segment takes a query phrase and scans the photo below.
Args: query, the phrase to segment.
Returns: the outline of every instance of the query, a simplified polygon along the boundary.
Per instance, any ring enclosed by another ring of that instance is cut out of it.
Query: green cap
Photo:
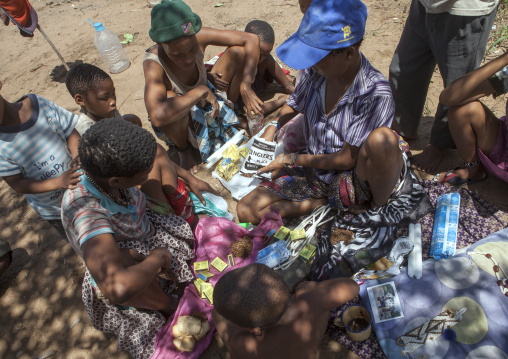
[[[161,43],[167,42],[176,39],[187,36],[191,36],[200,31],[202,23],[200,17],[191,10],[189,6],[180,0],[162,0],[162,2],[154,7],[151,12],[151,28],[149,31],[149,36],[154,42]]]

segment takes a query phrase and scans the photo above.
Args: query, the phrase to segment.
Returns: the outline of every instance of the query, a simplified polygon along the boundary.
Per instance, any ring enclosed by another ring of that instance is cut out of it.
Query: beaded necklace
[[[502,266],[500,266],[490,253],[479,252],[475,252],[474,251],[467,253],[470,257],[474,254],[479,255],[483,255],[494,263],[493,268],[494,273],[497,279],[497,285],[499,286],[501,293],[508,297],[508,282],[507,275],[508,273],[506,273]],[[499,272],[502,271],[505,277],[505,278],[501,278]]]
[[[127,207],[131,204],[132,200],[132,198],[129,190],[119,189],[121,196],[121,198],[119,198],[110,194],[104,190],[101,186],[97,184],[93,178],[87,173],[85,172],[90,183],[98,190],[109,199],[119,205]]]

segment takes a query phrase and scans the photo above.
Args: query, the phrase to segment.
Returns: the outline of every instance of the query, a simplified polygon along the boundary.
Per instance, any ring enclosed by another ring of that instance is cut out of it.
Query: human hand
[[[249,118],[253,119],[257,115],[263,115],[264,113],[262,109],[263,101],[260,100],[254,92],[250,83],[248,86],[242,83],[240,87],[240,91],[242,98],[247,110],[246,113]]]
[[[203,205],[206,205],[206,202],[201,192],[206,191],[218,196],[219,194],[207,183],[199,179],[194,176],[189,176],[189,178],[187,178],[187,183],[190,191],[194,193],[199,199]]]
[[[272,142],[274,141],[274,139],[276,132],[276,126],[270,125],[265,130],[262,136],[259,137],[267,141]]]
[[[229,86],[229,82],[222,80],[222,74],[218,72],[209,72],[207,75],[209,81],[220,91],[227,92],[227,90]]]
[[[203,107],[207,104],[205,103],[209,103],[212,105],[213,109],[211,115],[214,118],[219,115],[220,108],[216,97],[214,93],[207,87],[203,86],[206,89],[201,98],[198,102],[198,107]]]
[[[284,154],[280,154],[271,162],[266,166],[261,168],[257,172],[258,175],[264,173],[271,172],[271,176],[272,180],[276,179],[278,174],[282,170],[284,166],[283,162],[284,156]]]
[[[150,256],[154,256],[158,258],[160,261],[160,269],[158,273],[162,271],[167,270],[171,268],[172,256],[171,252],[168,249],[164,248],[155,248],[150,252]]]
[[[78,183],[81,181],[80,177],[82,174],[80,165],[73,164],[69,170],[63,172],[63,174],[57,178],[59,184],[58,188],[66,189],[70,189],[72,190],[76,188]]]

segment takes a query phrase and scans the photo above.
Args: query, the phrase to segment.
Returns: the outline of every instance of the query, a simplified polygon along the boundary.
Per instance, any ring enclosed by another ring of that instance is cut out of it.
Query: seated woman
[[[460,186],[466,184],[473,184],[486,178],[485,170],[508,183],[508,133],[505,115],[499,119],[485,106],[478,99],[491,95],[495,97],[508,92],[508,52],[489,63],[461,77],[448,86],[440,95],[440,102],[450,107],[448,111],[448,120],[451,133],[460,155],[464,162],[462,167],[437,175],[436,180],[447,183],[453,186]]]
[[[118,350],[128,350],[135,358],[148,358],[153,353],[155,336],[165,321],[177,308],[178,300],[170,295],[177,284],[189,281],[194,277],[186,261],[193,258],[193,234],[187,222],[180,217],[173,215],[162,216],[148,209],[145,197],[137,187],[146,181],[155,161],[157,146],[155,139],[148,131],[121,119],[106,119],[97,123],[85,132],[79,143],[79,154],[84,173],[76,189],[67,191],[62,202],[62,220],[69,241],[75,250],[84,260],[87,268],[83,282],[83,300],[94,327],[104,332],[117,334],[118,340]]]
[[[230,47],[216,66],[212,69],[212,73],[221,73],[221,78],[215,79],[227,85],[227,98],[235,104],[240,95],[247,109],[247,116],[251,117],[255,114],[262,114],[261,106],[263,102],[256,96],[251,87],[255,74],[260,52],[259,37],[250,33],[201,27],[201,19],[181,0],[162,0],[161,4],[155,6],[151,13],[151,28],[149,32],[150,37],[156,44],[145,51],[143,62],[145,81],[145,105],[151,122],[156,128],[156,133],[169,144],[174,144],[179,154],[181,166],[186,169],[194,168],[196,162],[192,155],[192,146],[199,146],[202,157],[206,158],[216,142],[224,143],[234,134],[232,126],[239,124],[236,116],[221,114],[216,97],[207,85],[207,74],[203,59],[205,50],[208,45],[225,46]],[[213,108],[211,115],[204,121],[194,124],[190,112],[194,105],[202,105],[209,102]],[[207,130],[212,128],[213,134],[208,135]],[[189,127],[195,134],[188,135]],[[215,119],[219,114],[223,119]],[[208,123],[215,120],[214,124]]]
[[[314,0],[305,14],[298,31],[277,49],[278,57],[289,66],[296,69],[307,69],[295,90],[276,118],[276,126],[268,126],[263,137],[272,141],[277,128],[282,127],[299,112],[304,114],[304,129],[307,142],[305,154],[280,155],[260,172],[272,172],[272,182],[264,183],[240,201],[237,208],[239,219],[246,222],[258,223],[263,215],[275,208],[283,218],[308,214],[318,206],[327,204],[344,211],[349,210],[356,213],[385,205],[405,172],[401,170],[409,164],[403,158],[399,145],[398,137],[388,128],[391,124],[394,112],[394,103],[388,82],[380,72],[374,69],[359,50],[364,33],[367,14],[366,6],[359,0],[350,1]]]

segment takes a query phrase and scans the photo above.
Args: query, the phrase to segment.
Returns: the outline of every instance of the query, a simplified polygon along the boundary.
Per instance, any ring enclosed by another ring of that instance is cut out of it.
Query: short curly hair
[[[246,25],[245,32],[252,33],[258,35],[260,39],[260,42],[269,44],[273,45],[275,42],[275,36],[274,31],[271,25],[265,21],[259,20],[253,20]]]
[[[93,90],[103,81],[111,78],[107,73],[98,67],[87,63],[83,63],[75,66],[71,68],[66,77],[66,86],[72,97],[78,94],[86,96],[88,91]]]
[[[266,327],[278,322],[286,310],[290,297],[289,288],[283,280],[274,270],[263,264],[255,263],[243,267],[232,270],[224,274],[216,283],[213,294],[213,301],[215,310],[225,318],[238,325],[245,328]]]
[[[131,177],[146,171],[152,167],[156,156],[157,146],[156,141],[151,133],[129,122],[122,119],[105,119],[98,122],[91,127],[84,133],[79,142],[78,150],[81,163],[84,170],[94,177],[100,178],[123,177]]]

